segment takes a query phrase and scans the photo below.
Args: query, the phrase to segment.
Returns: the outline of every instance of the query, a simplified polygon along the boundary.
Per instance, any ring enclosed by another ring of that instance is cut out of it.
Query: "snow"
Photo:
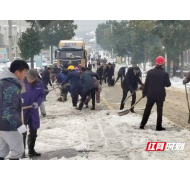
[[[81,111],[75,110],[71,104],[71,98],[65,103],[53,101],[53,94],[51,91],[50,96],[51,101],[45,103],[46,105],[47,112],[49,116],[41,119],[41,127],[38,132],[38,136],[36,146],[37,151],[44,153],[64,149],[72,149],[76,151],[89,151],[88,156],[84,157],[78,155],[68,159],[76,159],[107,160],[105,159],[112,160],[124,159],[135,160],[157,160],[174,159],[172,160],[181,159],[187,159],[190,155],[190,147],[187,143],[190,141],[189,130],[175,125],[165,117],[163,117],[163,126],[166,127],[167,131],[159,132],[155,131],[156,119],[156,113],[151,114],[150,118],[145,130],[139,130],[138,128],[142,118],[142,115],[133,114],[131,113],[121,117],[117,115],[117,110],[110,111],[108,110],[92,111],[85,108]],[[148,141],[175,142],[185,142],[186,146],[184,151],[172,151],[158,152],[147,152],[145,151]]]

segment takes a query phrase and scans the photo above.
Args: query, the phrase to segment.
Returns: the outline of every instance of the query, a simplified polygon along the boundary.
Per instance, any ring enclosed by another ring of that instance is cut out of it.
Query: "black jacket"
[[[147,72],[147,76],[145,82],[145,86],[143,91],[143,95],[146,96],[147,96],[148,99],[151,99],[157,101],[164,101],[166,96],[165,87],[169,87],[171,86],[171,82],[170,82],[168,73],[162,68],[160,67],[155,67],[155,68],[150,70]]]
[[[121,67],[118,72],[119,75],[125,76],[125,73],[126,67]]]
[[[102,66],[99,68],[97,68],[97,74],[101,77],[103,74],[103,67]]]
[[[97,73],[91,72],[89,71],[87,72],[82,75],[82,79],[81,79],[83,87],[83,91],[85,92],[90,90],[96,88],[95,82],[94,81],[92,77],[96,77],[98,81],[99,79],[99,77]]]
[[[105,74],[109,77],[113,76],[114,75],[114,71],[113,67],[109,67],[111,68],[107,67],[104,73]]]
[[[43,84],[47,86],[49,82],[50,86],[52,86],[52,84],[50,78],[50,72],[47,70],[45,70],[42,74],[42,80]]]
[[[92,65],[90,64],[88,64],[88,68],[92,69]]]
[[[122,83],[122,89],[126,91],[127,91],[131,90],[129,91],[133,92],[138,88],[138,84],[143,85],[142,80],[141,82],[140,75],[142,74],[138,73],[135,75],[133,71],[133,69],[131,66],[128,70]]]

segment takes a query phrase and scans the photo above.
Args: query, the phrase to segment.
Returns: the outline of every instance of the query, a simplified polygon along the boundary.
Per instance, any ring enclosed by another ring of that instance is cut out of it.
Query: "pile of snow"
[[[69,99],[66,103],[52,101],[53,99],[46,103],[47,117],[41,119],[41,128],[39,129],[36,147],[37,151],[44,153],[64,149],[72,149],[78,151],[89,151],[87,158],[79,155],[69,159],[96,159],[94,160],[107,159],[130,159],[142,160],[151,159],[151,160],[158,159],[175,159],[188,159],[190,156],[190,147],[187,143],[190,141],[188,129],[181,128],[176,126],[165,117],[163,119],[163,125],[167,131],[163,132],[159,132],[155,131],[156,119],[156,113],[151,114],[150,118],[145,130],[139,130],[138,128],[142,118],[142,116],[135,114],[130,114],[120,117],[115,110],[113,111],[104,110],[100,111],[92,111],[85,108],[81,111],[72,108],[70,96]],[[185,151],[166,151],[161,153],[159,152],[146,152],[147,142],[151,141],[170,142],[186,142]],[[48,96],[52,97],[54,93],[51,92]]]
[[[172,86],[177,88],[184,89],[183,80],[183,79],[176,77],[174,77],[170,79]],[[190,85],[188,82],[187,87],[190,87]]]

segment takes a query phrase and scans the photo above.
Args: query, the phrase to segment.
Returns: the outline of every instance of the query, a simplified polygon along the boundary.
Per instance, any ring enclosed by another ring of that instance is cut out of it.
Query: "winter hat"
[[[38,79],[39,74],[37,70],[31,69],[30,69],[27,74],[27,78],[32,79],[33,80]]]

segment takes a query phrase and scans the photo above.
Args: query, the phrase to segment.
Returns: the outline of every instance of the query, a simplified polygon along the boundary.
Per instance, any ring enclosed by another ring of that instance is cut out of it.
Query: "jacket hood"
[[[19,81],[15,74],[14,74],[11,72],[6,68],[4,68],[4,70],[3,68],[1,72],[0,70],[0,80],[5,79],[12,78],[13,79],[17,79],[15,80]]]
[[[20,89],[22,86],[22,81],[19,81],[15,74],[13,74],[13,73],[8,70],[10,69],[5,68],[1,71],[0,72],[0,80],[7,80],[13,83],[19,87]]]

